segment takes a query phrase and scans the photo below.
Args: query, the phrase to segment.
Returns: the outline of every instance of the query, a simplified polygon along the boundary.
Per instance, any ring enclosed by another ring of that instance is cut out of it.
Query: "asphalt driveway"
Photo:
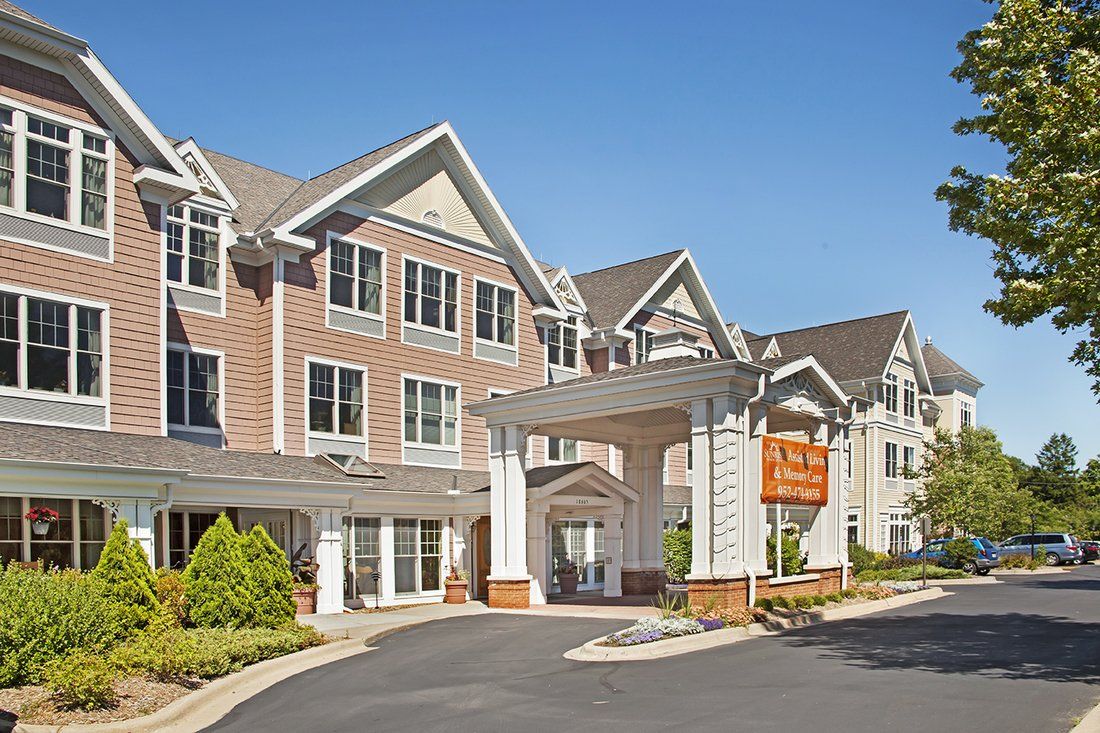
[[[1010,579],[999,585],[952,588],[956,595],[858,619],[831,623],[663,660],[614,664],[569,662],[560,653],[594,637],[621,627],[623,622],[492,614],[436,622],[383,639],[377,650],[297,675],[241,704],[209,731],[383,731],[645,731],[672,728],[693,731],[917,731],[1066,732],[1100,697],[1100,567],[1085,567],[1071,573]]]

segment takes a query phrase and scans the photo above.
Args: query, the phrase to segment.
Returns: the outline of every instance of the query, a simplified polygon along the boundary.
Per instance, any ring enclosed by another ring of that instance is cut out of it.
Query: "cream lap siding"
[[[307,232],[318,242],[318,250],[286,266],[284,347],[286,452],[293,454],[305,454],[306,389],[304,365],[307,355],[361,365],[368,369],[366,405],[370,460],[382,463],[402,463],[402,373],[461,384],[459,399],[462,404],[486,399],[490,390],[515,391],[545,384],[545,354],[532,319],[530,298],[511,270],[504,264],[376,223],[338,212],[318,223]],[[328,267],[327,232],[331,231],[386,249],[386,340],[325,328]],[[462,353],[452,354],[401,343],[403,284],[402,254],[459,270],[459,325]],[[472,357],[474,319],[473,282],[475,275],[516,288],[519,366],[509,366]],[[487,432],[484,422],[460,410],[462,467],[482,471],[487,464]]]
[[[654,300],[662,308],[670,312],[674,311],[697,320],[702,320],[702,316],[695,304],[682,280],[671,279],[668,283],[660,290]]]
[[[674,322],[671,318],[658,314],[641,311],[632,319],[627,329],[633,331],[634,326],[641,326],[654,332],[659,332],[673,327],[682,329],[699,337],[697,345],[713,349],[717,356],[717,350],[709,332],[697,326],[679,321]]]
[[[134,159],[119,141],[114,148],[114,263],[109,263],[10,242],[0,245],[0,285],[15,285],[64,296],[71,295],[109,304],[109,357],[108,378],[111,430],[144,434],[160,434],[160,347],[161,259],[160,206],[141,202],[133,181]],[[80,121],[106,127],[103,122],[64,77],[6,56],[0,56],[0,94],[20,102]]]

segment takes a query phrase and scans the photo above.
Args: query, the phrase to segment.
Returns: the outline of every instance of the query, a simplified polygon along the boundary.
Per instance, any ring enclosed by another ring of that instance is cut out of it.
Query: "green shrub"
[[[109,649],[133,634],[132,615],[109,591],[101,579],[72,570],[54,571],[23,570],[11,563],[6,570],[0,568],[0,687],[40,683],[45,665],[78,650],[93,653]]]
[[[78,650],[63,658],[52,661],[45,668],[45,686],[53,695],[56,701],[63,707],[90,710],[102,708],[114,702],[116,697],[113,685],[117,674],[103,657],[86,651]]]
[[[663,546],[664,564],[669,581],[675,583],[681,583],[690,571],[692,550],[692,534],[690,529],[664,531]]]
[[[241,540],[242,555],[248,569],[249,588],[252,594],[249,604],[251,612],[247,625],[254,627],[271,628],[294,621],[297,606],[292,598],[293,578],[285,552],[274,543],[263,528],[257,524]]]
[[[961,568],[967,563],[976,559],[978,555],[978,551],[972,540],[962,537],[947,542],[944,547],[945,554],[941,563],[944,567],[953,568]]]
[[[877,569],[877,559],[875,553],[862,545],[857,543],[850,543],[848,546],[848,557],[849,561],[852,565],[852,573],[857,574],[865,570]]]
[[[1043,556],[1036,552],[1036,559],[1031,559],[1030,551],[1026,554],[1002,554],[1000,568],[1003,569],[1019,569],[1034,570],[1044,565]]]
[[[159,568],[156,573],[155,588],[156,596],[160,606],[161,616],[173,625],[184,625],[187,621],[187,603],[182,575],[179,571],[163,568]]]
[[[850,599],[858,597],[858,592],[852,588],[847,588],[841,591],[841,596],[845,599]]]
[[[773,600],[769,598],[757,598],[755,601],[754,606],[770,613],[775,607]]]
[[[147,557],[139,543],[129,537],[126,519],[120,519],[111,532],[92,575],[102,580],[109,591],[126,609],[131,618],[129,623],[135,627],[143,627],[160,611],[155,591],[155,579]]]
[[[799,550],[798,540],[783,531],[782,536],[782,571],[784,576],[801,574],[803,570],[803,560]],[[775,540],[774,535],[769,535],[766,541],[766,555],[768,568],[774,571],[776,567],[775,548]]]
[[[865,571],[856,576],[856,580],[862,583],[872,583],[882,581],[913,581],[922,579],[922,570],[920,565],[911,565],[902,568],[887,570],[875,570]],[[937,565],[929,564],[927,568],[927,579],[932,580],[967,578],[967,574],[961,570],[945,568]]]
[[[773,608],[786,609],[792,609],[793,607],[791,600],[783,596],[778,596],[770,599],[773,606]]]
[[[818,594],[813,596],[813,606],[824,606],[828,601],[825,595]]]
[[[191,557],[190,562],[182,576],[188,601],[188,614],[191,622],[201,627],[224,627],[237,628],[246,625],[251,615],[249,604],[253,597],[248,573],[243,559],[239,537],[228,517],[223,513],[203,534]]]
[[[828,602],[840,603],[844,600],[845,596],[840,592],[835,592],[827,595],[825,597]]]

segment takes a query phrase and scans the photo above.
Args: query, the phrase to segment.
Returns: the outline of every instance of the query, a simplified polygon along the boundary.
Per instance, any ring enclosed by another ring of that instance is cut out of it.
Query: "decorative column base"
[[[744,576],[731,578],[718,578],[688,579],[688,600],[691,606],[703,607],[711,605],[717,608],[742,608],[748,605],[748,579]]]
[[[488,606],[492,608],[513,609],[525,609],[530,607],[530,579],[500,579],[488,578]]]
[[[660,593],[664,593],[667,582],[667,576],[664,569],[648,569],[622,568],[621,573],[621,595],[654,595]]]

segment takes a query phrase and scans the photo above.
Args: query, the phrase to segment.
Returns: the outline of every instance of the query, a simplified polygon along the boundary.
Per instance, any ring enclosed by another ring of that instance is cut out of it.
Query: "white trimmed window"
[[[0,563],[41,561],[46,567],[55,566],[65,568],[72,567],[88,570],[93,569],[97,564],[111,526],[110,516],[107,510],[87,499],[64,499],[33,497],[0,497]],[[47,507],[59,513],[59,521],[50,524],[45,536],[34,534],[25,515],[32,507]]]
[[[859,512],[848,512],[847,517],[847,544],[859,544],[860,540],[860,517]]]
[[[363,436],[364,370],[317,363],[309,363],[309,428],[311,432],[335,435]]]
[[[559,323],[547,329],[547,358],[550,365],[573,370],[578,369],[578,341],[577,318],[571,316],[563,323]]]
[[[690,485],[693,479],[693,443],[690,439],[686,444],[686,471],[687,483]]]
[[[52,119],[51,115],[0,105],[0,204],[35,215],[106,232],[111,183],[113,142],[106,136]]]
[[[475,338],[508,346],[515,346],[516,314],[516,290],[479,280],[475,280]]]
[[[457,334],[458,326],[457,318],[458,280],[458,273],[413,260],[406,260],[404,276],[404,321]]]
[[[219,429],[221,424],[221,392],[220,359],[218,355],[173,348],[169,348],[167,352],[166,369],[168,424],[176,426],[209,429]]]
[[[892,555],[898,555],[908,551],[910,547],[911,527],[911,521],[907,512],[890,512],[887,517],[886,528],[886,542],[887,552]]]
[[[911,380],[905,379],[903,383],[903,415],[907,418],[914,418],[916,411],[916,384]]]
[[[205,532],[215,523],[218,517],[218,512],[182,510],[184,511],[171,511],[168,516],[168,567],[175,569],[182,569],[188,564],[192,552]]]
[[[345,579],[345,593],[346,597],[365,596],[373,596],[381,592],[380,583],[374,580],[373,573],[380,570],[381,560],[381,517],[369,517],[357,516],[344,518],[345,547],[349,548],[351,552],[347,562],[351,571]],[[349,587],[349,582],[354,583],[354,587]]]
[[[404,378],[404,439],[406,443],[451,447],[458,446],[458,390],[456,386],[420,380],[413,378]]]
[[[167,213],[167,280],[208,290],[219,290],[220,250],[219,217],[184,205],[170,206]]]
[[[960,425],[964,427],[969,427],[973,425],[973,411],[972,406],[968,403],[962,402],[960,406]]]
[[[913,446],[903,446],[903,467],[909,471],[915,471],[916,467],[916,448]]]
[[[635,364],[640,364],[648,362],[652,347],[653,333],[639,326],[635,326]]]
[[[562,463],[571,463],[578,461],[578,443],[575,439],[548,437],[547,442],[547,459],[549,462]]]
[[[442,586],[443,530],[442,519],[394,518],[394,576],[395,592],[400,595],[410,595],[441,590]]]
[[[375,248],[333,237],[329,244],[329,275],[328,296],[330,304],[381,317],[383,306],[383,252]]]
[[[883,400],[886,411],[895,414],[898,412],[898,376],[889,373],[883,386]]]
[[[706,359],[710,359],[715,358],[715,351],[709,347],[699,346],[698,350],[700,358]]]
[[[103,310],[24,295],[0,292],[0,386],[76,396],[101,397],[103,393],[104,367]]]
[[[898,476],[898,444],[891,442],[885,442],[885,459],[884,463],[885,473],[885,477],[891,479],[896,479]]]

